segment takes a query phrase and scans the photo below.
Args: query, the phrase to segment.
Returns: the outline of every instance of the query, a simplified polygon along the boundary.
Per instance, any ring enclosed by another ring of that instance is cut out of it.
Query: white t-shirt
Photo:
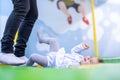
[[[82,44],[80,44],[72,48],[71,52],[73,52],[71,54],[65,53],[65,52],[64,48],[60,48],[58,52],[51,52],[47,55],[48,63],[48,67],[63,68],[68,68],[70,65],[75,66],[79,66],[81,61],[83,58],[83,56],[79,54],[83,49]]]

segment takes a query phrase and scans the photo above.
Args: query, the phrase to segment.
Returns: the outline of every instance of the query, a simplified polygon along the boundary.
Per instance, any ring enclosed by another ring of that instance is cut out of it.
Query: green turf
[[[69,69],[63,69],[47,68],[42,68],[26,67],[22,67],[6,66],[0,66],[0,80],[120,80],[120,64],[118,63],[108,63],[110,64],[105,64],[93,65],[92,67],[88,68],[89,66],[86,68],[80,68],[80,67],[76,69],[75,68]]]
[[[120,57],[115,57],[117,58],[103,58],[104,62],[107,63],[120,63]]]

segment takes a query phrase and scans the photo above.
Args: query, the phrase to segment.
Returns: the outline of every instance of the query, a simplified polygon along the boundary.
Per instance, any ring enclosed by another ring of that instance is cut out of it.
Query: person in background
[[[84,9],[83,6],[77,3],[76,4],[74,0],[58,0],[57,3],[58,10],[59,9],[67,16],[67,20],[69,24],[72,24],[72,17],[68,10],[71,6],[72,7],[76,10],[77,13],[81,13],[82,17],[82,21],[87,25],[89,25],[89,22],[87,18],[86,19],[86,14]]]

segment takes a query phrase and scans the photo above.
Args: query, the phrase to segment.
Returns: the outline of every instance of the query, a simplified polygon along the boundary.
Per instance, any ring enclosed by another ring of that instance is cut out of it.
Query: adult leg
[[[30,8],[30,9],[25,18],[20,26],[19,30],[18,31],[18,35],[17,44],[15,46],[15,54],[17,57],[21,57],[25,56],[25,49],[27,45],[26,44],[28,40],[33,27],[35,22],[38,17],[38,12],[36,0],[29,0]]]
[[[14,41],[13,41],[17,30],[22,21],[26,15],[29,9],[29,0],[11,0],[13,1],[14,9],[8,19],[6,25],[4,33],[2,38],[1,43],[2,47],[1,45],[1,51],[5,53],[13,53],[14,52],[13,47]]]
[[[43,35],[41,31],[40,30],[37,32],[38,38],[40,43],[45,43],[49,45],[50,47],[50,52],[57,52],[59,49],[59,45],[58,41],[54,38],[49,38],[43,37]]]
[[[15,34],[19,26],[24,18],[28,12],[30,7],[29,2],[29,0],[12,0],[14,7],[13,11],[12,12],[7,21],[5,29],[2,40],[1,41],[1,52],[4,53],[0,55],[0,60],[2,63],[9,64],[18,64],[16,63],[20,64],[25,62],[21,60],[16,57],[16,56],[12,54],[10,54],[14,52],[13,48],[14,40],[13,42],[15,35]],[[6,57],[7,59],[7,60],[5,59]]]
[[[37,54],[32,54],[27,63],[26,62],[26,66],[31,66],[35,63],[37,63],[42,66],[45,67],[49,66],[48,65],[47,57],[45,56],[44,56]]]

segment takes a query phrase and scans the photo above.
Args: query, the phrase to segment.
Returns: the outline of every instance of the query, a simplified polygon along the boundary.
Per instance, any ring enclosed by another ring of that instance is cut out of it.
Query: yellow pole
[[[94,0],[91,0],[91,4],[92,14],[92,18],[93,30],[94,43],[94,52],[96,57],[100,56],[99,55],[98,50],[97,38],[96,31],[96,26],[95,22],[96,24],[95,20],[94,9]]]
[[[18,37],[18,30],[15,35],[14,42],[15,45],[16,43],[16,41]]]

